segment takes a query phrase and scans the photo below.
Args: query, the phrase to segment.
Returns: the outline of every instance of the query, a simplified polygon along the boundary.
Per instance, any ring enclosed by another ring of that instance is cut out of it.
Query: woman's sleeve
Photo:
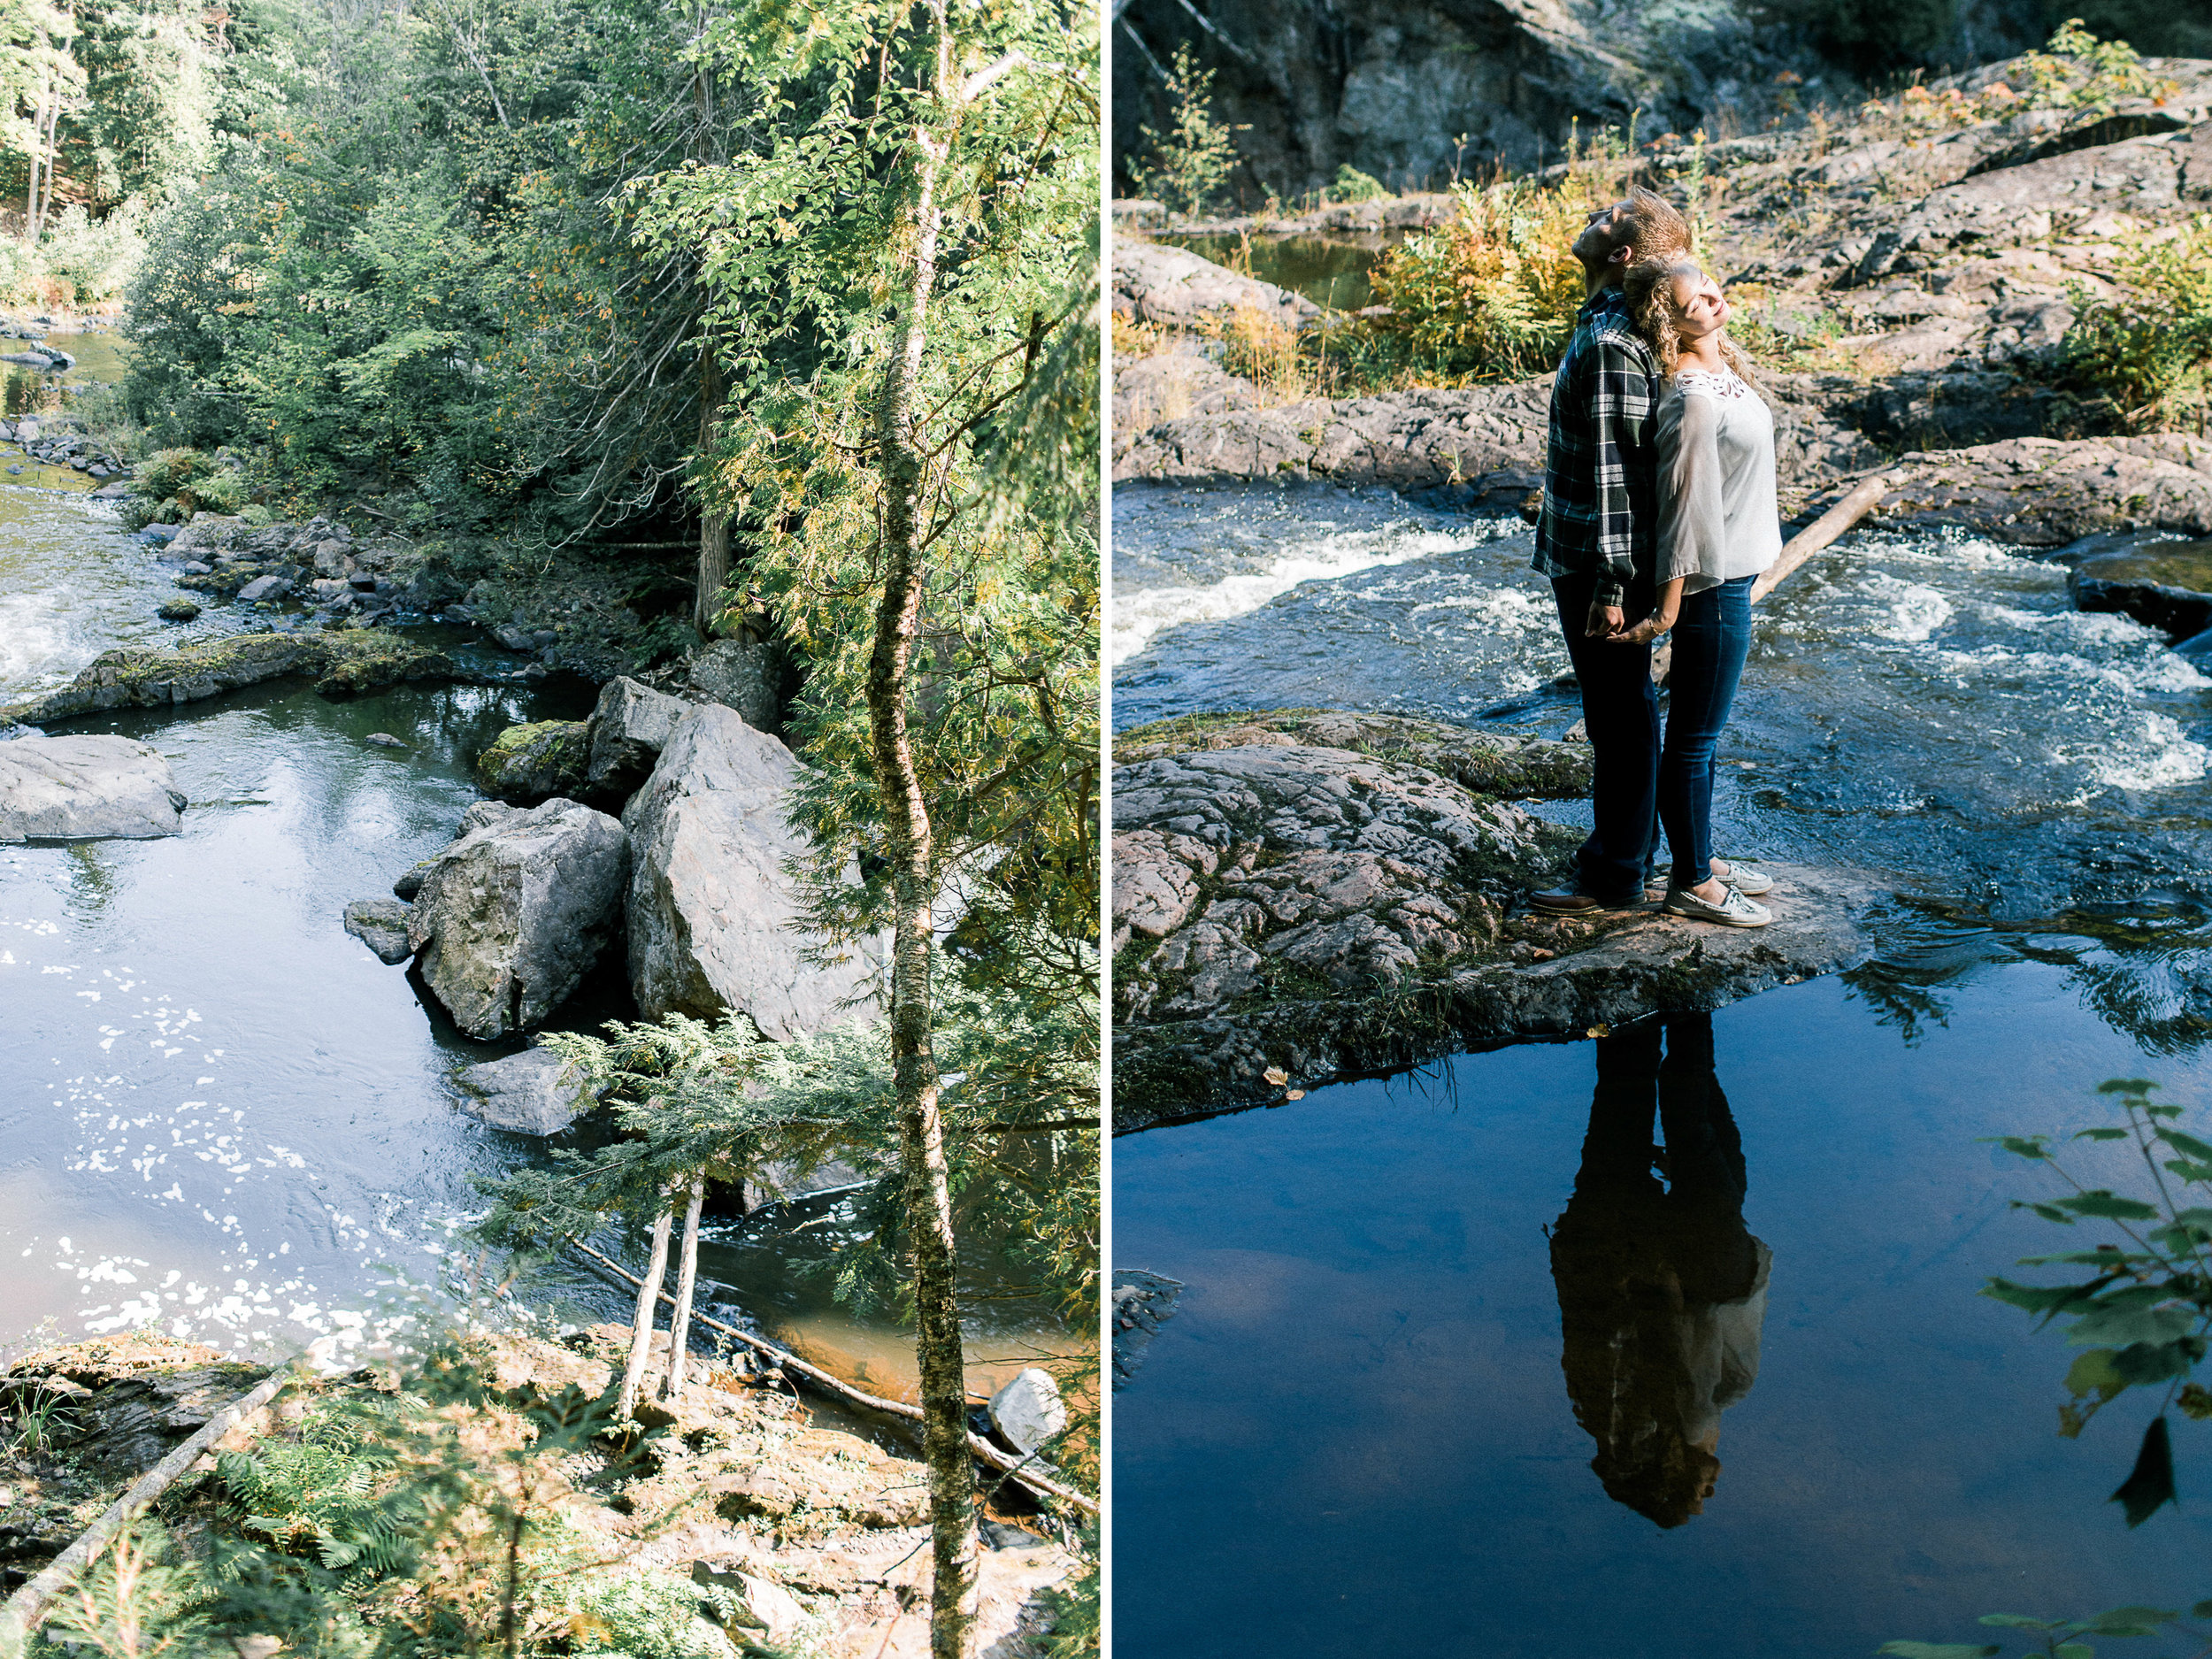
[[[1657,580],[1662,583],[1724,569],[1725,534],[1717,438],[1721,411],[1716,399],[1678,391],[1663,401],[1656,425],[1660,505],[1657,549]]]

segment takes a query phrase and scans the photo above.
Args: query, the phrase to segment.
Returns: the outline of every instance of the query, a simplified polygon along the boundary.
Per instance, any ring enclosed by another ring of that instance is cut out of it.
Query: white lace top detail
[[[1724,368],[1717,373],[1700,369],[1678,369],[1673,380],[1686,390],[1732,400],[1755,396],[1750,387],[1731,369]]]
[[[1665,386],[1655,415],[1659,503],[1657,581],[1683,579],[1686,595],[1765,570],[1779,553],[1781,542],[1776,498],[1773,420],[1766,403],[1735,373],[1678,372]]]

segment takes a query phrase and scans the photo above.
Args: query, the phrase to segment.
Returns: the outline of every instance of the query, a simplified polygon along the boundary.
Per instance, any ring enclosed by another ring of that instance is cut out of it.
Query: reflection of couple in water
[[[1720,1467],[1717,1451],[1721,1410],[1742,1398],[1755,1380],[1770,1255],[1742,1221],[1747,1173],[1739,1135],[1715,1072],[1710,1016],[1695,1014],[1664,1020],[1652,1019],[1597,1041],[1597,1083],[1577,1184],[1552,1235],[1551,1254],[1564,1336],[1563,1364],[1576,1417],[1599,1446],[1593,1465],[1609,1495],[1666,1528],[1683,1524],[1713,1492]],[[1652,1141],[1655,1104],[1663,1145]]]
[[[1669,912],[1720,926],[1759,927],[1773,918],[1755,896],[1771,891],[1771,879],[1715,855],[1711,821],[1714,754],[1747,657],[1755,586],[1783,549],[1776,503],[1773,421],[1744,357],[1725,334],[1730,306],[1715,280],[1690,256],[1690,227],[1662,197],[1641,190],[1595,211],[1572,247],[1588,286],[1552,389],[1545,485],[1533,565],[1552,582],[1593,752],[1593,829],[1564,887],[1532,895],[1537,908],[1560,913],[1606,912],[1658,898]],[[1673,645],[1663,741],[1651,674],[1653,642],[1671,632]],[[1661,825],[1673,859],[1664,883],[1651,891]]]

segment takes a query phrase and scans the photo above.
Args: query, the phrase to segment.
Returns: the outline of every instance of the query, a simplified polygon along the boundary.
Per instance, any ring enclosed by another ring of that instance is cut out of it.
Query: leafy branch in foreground
[[[2025,1285],[1993,1276],[1981,1294],[2038,1316],[2040,1326],[2063,1321],[2069,1345],[2082,1349],[2065,1376],[2070,1400],[2059,1407],[2061,1435],[2075,1439],[2099,1412],[2130,1388],[2163,1387],[2159,1412],[2147,1427],[2134,1467],[2110,1500],[2123,1504],[2131,1529],[2177,1498],[2167,1410],[2177,1407],[2191,1419],[2212,1418],[2212,1391],[2189,1379],[2208,1351],[2212,1321],[2212,1204],[2194,1201],[2212,1198],[2212,1143],[2178,1127],[2184,1108],[2152,1099],[2159,1086],[2147,1079],[2124,1078],[2100,1085],[2100,1093],[2116,1100],[2125,1123],[2075,1131],[2065,1141],[2123,1144],[2141,1161],[2149,1180],[2141,1197],[2088,1184],[2062,1160],[2052,1135],[1985,1137],[2008,1152],[2047,1166],[2069,1191],[2048,1201],[2014,1201],[2049,1222],[2073,1227],[2085,1220],[2108,1225],[2124,1241],[2024,1258],[2020,1266],[2070,1268],[2070,1282],[2053,1286]],[[1982,1624],[2026,1632],[2051,1659],[2094,1659],[2092,1639],[2147,1639],[2167,1630],[2191,1641],[2190,1659],[2212,1656],[2212,1632],[2183,1622],[2212,1620],[2212,1601],[2201,1601],[2188,1611],[2131,1605],[2078,1619],[2047,1619],[2016,1614],[1984,1615]],[[1893,1659],[1994,1659],[2001,1645],[1895,1640],[1877,1650]]]

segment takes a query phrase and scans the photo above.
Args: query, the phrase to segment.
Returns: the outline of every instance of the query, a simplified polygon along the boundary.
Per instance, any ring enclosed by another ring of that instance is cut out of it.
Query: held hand
[[[1594,599],[1589,610],[1586,623],[1586,637],[1612,637],[1624,626],[1625,620],[1624,611],[1619,604],[1604,604]]]
[[[1631,645],[1648,644],[1671,629],[1676,619],[1671,614],[1654,613],[1633,626],[1617,630],[1608,636],[1609,642]]]

